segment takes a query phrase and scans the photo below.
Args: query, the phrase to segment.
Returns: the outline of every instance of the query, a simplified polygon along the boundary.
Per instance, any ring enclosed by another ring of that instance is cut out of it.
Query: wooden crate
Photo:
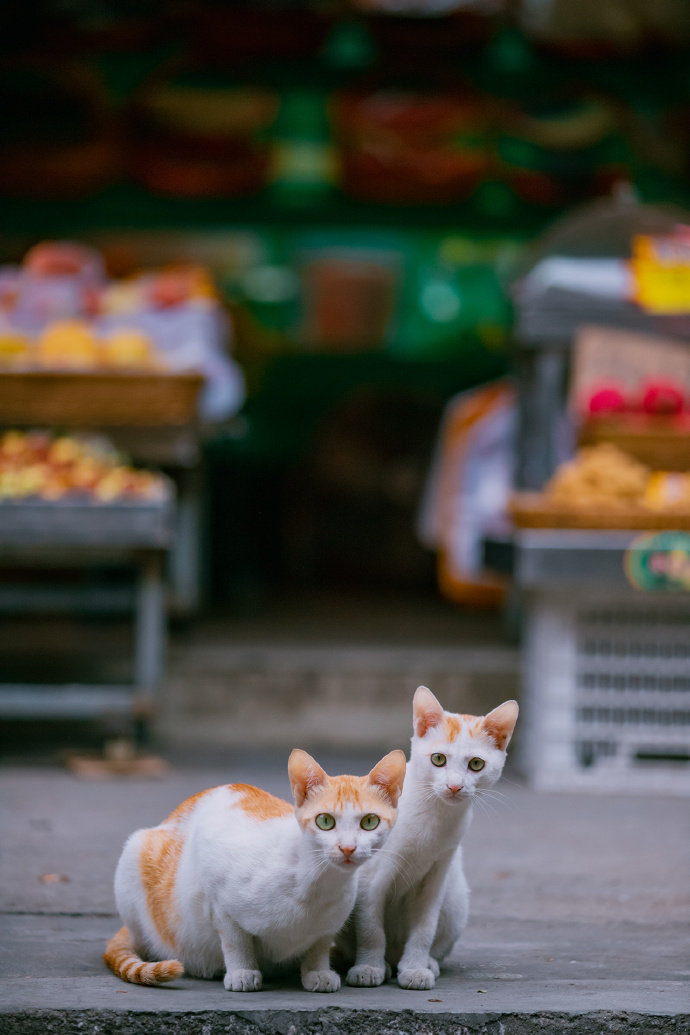
[[[73,427],[144,426],[171,426],[187,424],[196,419],[198,394],[203,382],[202,374],[194,372],[175,373],[91,371],[0,371],[0,421],[3,425],[38,426],[59,425]]]
[[[653,511],[641,506],[632,505],[587,507],[566,506],[552,501],[543,493],[519,492],[512,495],[509,506],[510,514],[516,526],[526,528],[564,528],[608,530],[690,530],[690,510],[675,510]]]
[[[583,422],[578,437],[579,444],[588,446],[604,442],[609,442],[636,459],[656,470],[683,471],[690,470],[690,423],[684,414],[681,420],[673,417],[634,415],[622,415],[618,417],[600,417]]]
[[[690,343],[659,336],[600,326],[581,326],[575,340],[569,389],[569,408],[576,413],[586,411],[586,401],[592,391],[603,383],[614,382],[628,395],[636,396],[645,382],[657,380],[672,380],[684,391],[690,393]]]

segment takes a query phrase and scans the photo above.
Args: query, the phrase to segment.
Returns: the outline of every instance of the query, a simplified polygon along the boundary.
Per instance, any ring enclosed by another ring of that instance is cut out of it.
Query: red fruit
[[[55,275],[60,276],[81,274],[98,267],[100,260],[91,248],[76,242],[64,241],[45,241],[34,246],[26,253],[23,263],[25,269],[36,275],[45,276]]]
[[[151,304],[157,308],[168,308],[183,304],[189,296],[189,286],[188,277],[176,271],[167,271],[157,275],[150,286],[149,297]]]
[[[683,408],[684,396],[683,392],[674,381],[659,381],[657,382],[649,382],[643,387],[642,396],[642,408],[645,413],[661,415],[673,415],[681,412]]]
[[[622,390],[615,385],[606,385],[599,388],[592,393],[589,399],[588,406],[589,412],[594,414],[617,413],[623,412],[626,408],[626,401]]]

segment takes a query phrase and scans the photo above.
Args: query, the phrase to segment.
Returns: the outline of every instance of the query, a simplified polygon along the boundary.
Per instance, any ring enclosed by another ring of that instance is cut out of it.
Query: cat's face
[[[514,729],[518,714],[518,704],[509,700],[484,716],[465,715],[446,712],[432,693],[425,687],[419,687],[415,694],[413,707],[414,719],[411,760],[414,765],[416,780],[426,788],[430,796],[451,804],[469,799],[476,793],[495,784],[502,772],[506,756],[506,750]]]
[[[303,751],[295,748],[290,757],[288,769],[295,802],[295,813],[298,821],[318,852],[328,864],[345,869],[353,869],[364,864],[382,845],[395,824],[397,804],[404,780],[406,764],[403,751],[394,751],[387,755],[364,777],[343,776],[329,777],[313,758]]]

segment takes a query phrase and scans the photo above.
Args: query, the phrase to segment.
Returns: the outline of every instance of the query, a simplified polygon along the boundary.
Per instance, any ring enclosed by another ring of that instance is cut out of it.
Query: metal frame
[[[137,574],[133,603],[134,615],[134,682],[130,687],[105,684],[0,684],[0,716],[19,718],[93,717],[125,713],[138,720],[147,720],[153,714],[156,695],[163,676],[166,632],[166,613],[164,579],[165,556],[174,539],[175,508],[171,498],[156,503],[128,504],[95,504],[87,501],[69,502],[14,502],[0,504],[0,563],[49,572],[57,566],[87,567],[107,563],[133,564]],[[31,587],[0,586],[0,609],[7,613],[36,612],[48,604],[61,610],[92,609],[95,602],[111,612],[113,602],[87,588],[86,597],[78,586],[67,590],[48,582]],[[120,608],[124,598],[119,594]]]

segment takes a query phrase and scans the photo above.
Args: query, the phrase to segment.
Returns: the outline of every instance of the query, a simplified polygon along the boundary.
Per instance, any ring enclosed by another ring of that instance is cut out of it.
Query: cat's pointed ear
[[[432,692],[425,686],[418,686],[413,699],[413,715],[414,731],[417,737],[423,737],[428,730],[441,724],[444,714],[444,710]]]
[[[294,749],[291,753],[288,763],[288,773],[295,802],[299,808],[313,790],[326,782],[328,776],[318,763],[306,752],[300,749]]]
[[[509,700],[500,705],[485,716],[482,724],[484,729],[494,740],[499,749],[505,750],[510,740],[518,717],[519,707],[515,700]]]
[[[384,756],[370,772],[368,776],[369,783],[382,790],[387,798],[394,807],[397,805],[402,788],[406,770],[406,757],[402,750],[396,749]]]

